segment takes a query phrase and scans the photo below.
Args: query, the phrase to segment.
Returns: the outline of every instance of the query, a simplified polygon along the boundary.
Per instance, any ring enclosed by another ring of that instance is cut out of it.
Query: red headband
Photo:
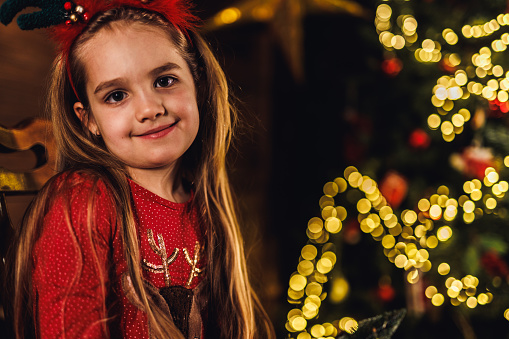
[[[160,14],[178,30],[188,36],[188,30],[196,26],[199,19],[189,11],[192,6],[188,0],[76,0],[76,3],[65,0],[7,0],[0,8],[0,22],[6,25],[11,22],[17,13],[28,7],[38,7],[42,11],[20,15],[18,19],[18,26],[24,30],[30,30],[36,28],[48,28],[52,37],[58,44],[63,56],[69,80],[76,96],[79,100],[70,72],[68,57],[71,46],[86,27],[90,18],[99,13],[113,8],[124,7],[130,7],[144,9]]]

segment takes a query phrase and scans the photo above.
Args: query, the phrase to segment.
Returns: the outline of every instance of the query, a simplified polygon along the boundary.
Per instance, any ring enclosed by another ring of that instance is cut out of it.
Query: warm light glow
[[[223,10],[219,13],[219,18],[222,23],[227,24],[231,24],[239,20],[242,14],[240,10],[238,8],[234,7],[230,7]]]
[[[441,241],[447,241],[452,235],[452,229],[448,226],[443,226],[439,228],[437,232],[437,238]]]
[[[438,273],[441,275],[445,275],[449,274],[450,270],[450,268],[449,264],[445,263],[441,263],[438,267]]]
[[[443,295],[441,293],[437,293],[432,297],[431,301],[434,306],[441,306],[445,300]]]
[[[303,276],[299,274],[296,274],[292,276],[290,280],[290,288],[291,288],[296,291],[300,291],[304,289],[306,287],[307,279]]]

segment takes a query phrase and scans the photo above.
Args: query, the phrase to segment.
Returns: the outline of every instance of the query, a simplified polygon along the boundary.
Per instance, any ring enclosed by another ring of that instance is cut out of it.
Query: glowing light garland
[[[364,176],[354,167],[347,167],[343,176],[323,185],[324,195],[320,198],[321,216],[310,218],[306,232],[310,242],[303,247],[297,270],[290,278],[288,293],[288,302],[297,306],[289,312],[286,327],[289,332],[297,334],[296,339],[335,337],[339,331],[353,332],[358,324],[353,318],[345,317],[332,323],[314,325],[307,331],[308,321],[317,317],[322,302],[328,297],[335,298],[337,303],[345,298],[348,291],[348,283],[342,278],[336,278],[332,281],[330,293],[324,292],[324,284],[329,281],[327,274],[333,270],[336,263],[337,254],[330,238],[341,231],[343,222],[347,219],[347,209],[335,203],[335,196],[346,192],[348,188],[360,190],[364,195],[356,204],[357,216],[362,231],[381,243],[385,256],[397,267],[406,271],[407,281],[411,284],[417,283],[426,273],[434,270],[444,278],[443,287],[428,286],[425,293],[433,305],[438,306],[442,305],[448,297],[452,305],[457,306],[463,303],[470,308],[491,303],[494,297],[488,290],[478,291],[479,278],[469,274],[459,278],[451,274],[452,269],[448,263],[433,264],[430,259],[430,252],[454,236],[455,228],[452,224],[456,218],[461,217],[466,224],[471,223],[480,218],[486,213],[496,213],[498,201],[503,198],[509,189],[509,182],[499,180],[499,176],[494,168],[487,168],[483,182],[479,180],[466,181],[463,186],[464,194],[457,199],[450,197],[448,186],[440,186],[430,198],[424,198],[419,201],[416,210],[403,210],[398,218],[381,193],[376,182],[368,176]]]
[[[479,279],[470,273],[460,278],[450,272],[457,272],[446,262],[432,263],[430,256],[434,249],[453,238],[457,228],[452,224],[459,218],[467,225],[487,214],[497,214],[499,202],[509,190],[509,182],[500,179],[499,173],[492,167],[487,167],[483,180],[474,179],[463,184],[464,194],[457,198],[451,197],[448,186],[440,186],[433,195],[418,202],[416,210],[404,210],[397,216],[379,190],[377,182],[361,173],[354,167],[348,167],[342,176],[323,186],[324,195],[320,198],[321,217],[310,218],[306,232],[310,241],[302,249],[297,270],[290,278],[287,300],[296,307],[288,313],[286,326],[291,338],[303,339],[320,338],[333,338],[341,331],[352,333],[357,329],[357,321],[349,316],[329,323],[309,325],[309,321],[317,318],[321,304],[328,298],[335,302],[341,302],[349,292],[348,282],[343,277],[334,277],[329,283],[329,276],[336,264],[337,256],[335,248],[330,238],[339,233],[348,217],[346,208],[336,203],[337,196],[353,189],[361,191],[365,197],[356,202],[357,216],[362,232],[370,234],[374,240],[381,243],[385,256],[397,267],[406,271],[406,279],[411,284],[417,283],[425,274],[436,273],[441,276],[443,285],[431,285],[426,288],[425,295],[434,306],[441,306],[448,299],[453,306],[464,304],[469,308],[490,304],[495,297],[489,290],[479,288]],[[440,41],[426,38],[420,41],[417,31],[418,21],[410,14],[398,15],[394,21],[394,14],[388,0],[377,7],[375,25],[381,44],[389,51],[408,49],[412,51],[416,61],[423,63],[441,63],[453,73],[439,78],[432,90],[431,102],[438,112],[428,115],[427,124],[433,130],[440,130],[445,141],[450,142],[459,134],[463,132],[464,126],[472,117],[469,99],[473,97],[503,104],[509,101],[509,73],[500,65],[492,63],[499,53],[504,52],[509,44],[509,33],[504,33],[469,57],[463,57],[456,53],[447,51],[445,46],[458,44],[459,36],[454,30],[446,27],[442,32]],[[461,35],[466,39],[476,39],[493,35],[509,24],[509,14],[500,14],[496,18],[481,24],[462,26]],[[509,106],[500,105],[502,113],[508,113]],[[504,165],[509,168],[509,155],[504,158]],[[509,320],[509,309],[505,309],[504,317]],[[328,281],[330,290],[324,292],[324,285]]]
[[[426,38],[420,42],[417,32],[418,22],[412,15],[406,14],[399,15],[394,19],[395,14],[390,4],[386,2],[378,6],[376,12],[375,25],[381,44],[390,51],[406,48],[414,52],[415,60],[422,63],[440,63],[453,74],[441,76],[432,91],[431,101],[437,112],[430,115],[428,119],[428,126],[434,130],[440,129],[444,140],[450,143],[456,135],[462,133],[464,124],[471,119],[470,100],[472,96],[492,102],[497,101],[503,113],[508,113],[509,105],[504,104],[509,101],[509,73],[500,65],[494,63],[501,53],[505,51],[509,42],[509,33],[503,33],[488,46],[481,47],[478,52],[467,56],[461,56],[456,53],[446,51],[447,46],[455,46],[459,41],[459,36],[452,28],[443,29],[440,41]],[[509,14],[499,14],[496,19],[492,19],[483,24],[463,26],[460,36],[466,39],[477,39],[495,35],[509,25]]]

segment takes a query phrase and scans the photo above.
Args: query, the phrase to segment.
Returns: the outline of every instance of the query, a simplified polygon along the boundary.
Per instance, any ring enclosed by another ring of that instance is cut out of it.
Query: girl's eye
[[[158,78],[155,83],[155,87],[168,87],[172,85],[175,81],[175,78],[170,76],[164,76],[159,78]]]
[[[112,93],[106,98],[106,102],[111,103],[117,103],[121,101],[126,98],[126,93],[119,91],[117,91]]]

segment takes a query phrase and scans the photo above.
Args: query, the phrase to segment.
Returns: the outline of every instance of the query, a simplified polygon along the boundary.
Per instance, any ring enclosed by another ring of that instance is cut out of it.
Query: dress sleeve
[[[107,297],[110,292],[110,274],[112,262],[112,244],[117,232],[115,212],[111,198],[103,182],[83,181],[57,195],[44,218],[41,234],[34,247],[33,254],[33,268],[34,320],[38,338],[109,338],[107,324]]]

